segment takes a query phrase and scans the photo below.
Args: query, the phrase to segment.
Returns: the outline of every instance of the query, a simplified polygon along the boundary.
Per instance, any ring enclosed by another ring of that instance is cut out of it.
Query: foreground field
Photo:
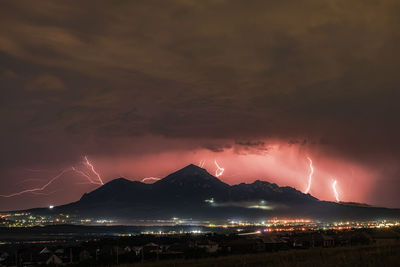
[[[205,266],[292,266],[333,266],[350,266],[354,267],[358,266],[362,267],[377,266],[400,266],[400,243],[386,245],[376,245],[352,247],[329,248],[321,249],[297,250],[284,251],[273,253],[252,254],[240,255],[236,255],[224,257],[199,259],[195,260],[180,260],[152,262],[130,265],[120,265],[121,267],[134,266],[164,266],[196,266],[200,267]]]

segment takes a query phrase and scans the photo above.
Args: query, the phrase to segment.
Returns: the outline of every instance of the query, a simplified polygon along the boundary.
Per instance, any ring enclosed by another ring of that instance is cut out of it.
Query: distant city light
[[[210,198],[212,199],[206,199],[205,202],[208,203],[213,204],[214,202],[214,198]]]
[[[55,206],[51,205],[50,204],[49,209],[53,209],[54,207]]]

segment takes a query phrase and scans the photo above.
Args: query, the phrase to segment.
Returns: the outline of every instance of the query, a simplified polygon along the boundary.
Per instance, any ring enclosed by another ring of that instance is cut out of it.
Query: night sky
[[[249,1],[199,0],[147,1],[1,1],[0,6],[0,145],[0,194],[6,195],[27,189],[41,187],[61,172],[66,172],[45,189],[11,197],[0,197],[0,211],[61,204],[78,200],[82,194],[98,187],[93,181],[98,178],[85,162],[85,155],[104,182],[123,176],[134,181],[148,177],[162,177],[190,163],[198,164],[202,161],[209,172],[215,175],[215,160],[226,170],[219,179],[230,184],[264,180],[305,191],[310,171],[308,157],[313,161],[314,173],[310,193],[320,199],[334,201],[331,183],[336,179],[340,200],[362,202],[375,205],[400,208],[400,104],[400,0],[355,0],[307,1],[271,0]],[[71,169],[73,167],[85,173],[89,178]]]

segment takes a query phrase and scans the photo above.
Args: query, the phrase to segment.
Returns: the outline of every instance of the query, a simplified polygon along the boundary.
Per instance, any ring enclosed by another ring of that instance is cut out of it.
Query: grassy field
[[[328,248],[322,249],[296,250],[283,251],[272,253],[251,254],[226,256],[222,257],[184,260],[177,260],[153,262],[147,262],[139,264],[129,265],[120,265],[120,267],[124,266],[160,266],[174,266],[227,266],[305,266],[309,267],[314,266],[349,266],[353,267],[386,266],[400,266],[400,243],[388,245],[376,245],[352,247]]]

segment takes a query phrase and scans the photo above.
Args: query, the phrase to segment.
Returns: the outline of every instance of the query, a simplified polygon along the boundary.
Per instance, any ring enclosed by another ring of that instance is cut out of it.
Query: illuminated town
[[[388,228],[400,225],[400,221],[383,220],[367,221],[350,221],[324,222],[307,219],[284,219],[274,218],[261,221],[245,221],[228,219],[224,222],[196,221],[190,219],[172,218],[169,220],[137,220],[129,222],[131,225],[142,226],[192,226],[203,227],[212,231],[213,228],[219,228],[232,229],[237,232],[243,232],[247,228],[260,228],[259,232],[276,232],[305,231],[328,230],[345,230],[354,229],[377,228]],[[18,212],[14,213],[4,213],[0,214],[0,227],[28,227],[52,225],[64,225],[68,224],[77,225],[109,225],[122,225],[118,220],[112,219],[79,218],[78,216],[73,216],[66,214],[59,214],[55,216],[44,216],[34,215],[28,212]],[[130,225],[125,222],[124,220],[124,225]]]
[[[273,218],[254,222],[228,219],[224,222],[196,221],[178,218],[172,218],[168,220],[143,220],[131,221],[132,227],[125,222],[123,226],[116,220],[108,219],[80,218],[61,213],[56,216],[35,216],[27,212],[3,213],[0,217],[0,254],[0,262],[7,266],[16,264],[15,257],[11,257],[12,253],[18,253],[18,263],[24,266],[51,263],[64,264],[69,263],[80,264],[119,263],[130,262],[153,261],[159,259],[177,259],[195,257],[223,256],[250,253],[276,252],[292,250],[296,253],[297,249],[336,248],[351,246],[378,244],[391,244],[400,240],[400,222],[387,220],[361,221],[323,222],[299,218],[295,219],[279,218]]]

